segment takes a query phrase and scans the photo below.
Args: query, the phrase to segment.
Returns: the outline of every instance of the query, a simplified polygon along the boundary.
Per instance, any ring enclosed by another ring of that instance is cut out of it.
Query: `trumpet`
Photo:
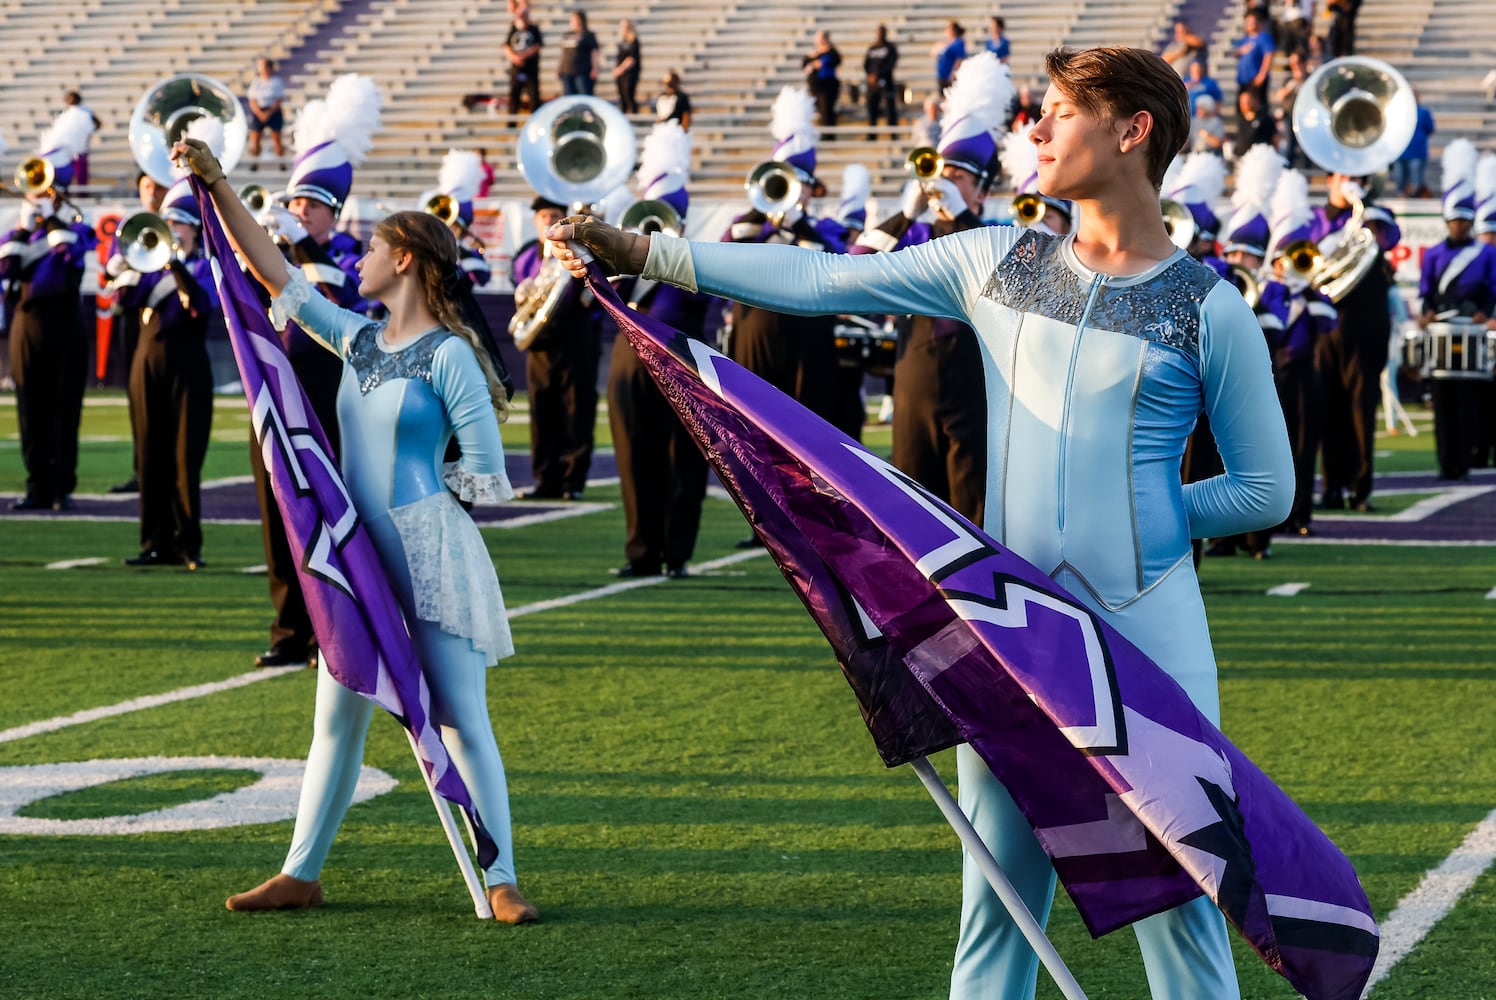
[[[48,197],[54,199],[59,215],[63,205],[72,208],[75,221],[82,218],[82,213],[65,197],[65,193],[55,186],[55,170],[51,162],[43,157],[31,157],[19,164],[13,175],[14,185],[20,194],[29,199]]]
[[[272,197],[268,188],[263,185],[251,183],[240,188],[237,193],[239,200],[250,213],[257,216],[270,204]]]
[[[806,194],[804,182],[795,168],[783,162],[770,160],[760,164],[752,170],[744,183],[750,205],[771,219],[778,219],[803,202]]]
[[[482,239],[472,233],[466,222],[462,219],[458,201],[449,194],[438,192],[427,198],[422,207],[424,211],[435,216],[446,225],[451,226],[456,225],[460,234],[459,239],[468,239],[480,255],[486,251],[486,245]]]
[[[1255,309],[1261,299],[1261,284],[1255,272],[1240,264],[1229,264],[1230,281],[1237,287],[1246,303]]]
[[[658,232],[663,232],[667,235],[678,236],[683,232],[683,222],[678,212],[667,202],[660,200],[644,200],[632,204],[620,217],[618,223],[619,228],[643,235],[651,235]]]
[[[167,267],[179,248],[168,224],[161,216],[149,211],[142,211],[132,215],[121,223],[117,232],[118,252],[130,268],[141,273],[152,273]]]
[[[1324,258],[1317,245],[1311,240],[1300,240],[1288,245],[1278,255],[1285,259],[1289,275],[1308,281],[1312,281],[1321,267]]]
[[[940,175],[944,165],[942,157],[936,148],[925,146],[914,149],[907,157],[905,163],[905,171],[915,179],[921,181],[927,181]]]
[[[1011,209],[1013,217],[1019,226],[1027,228],[1038,224],[1044,217],[1047,207],[1039,195],[1031,193],[1021,193],[1012,198]]]

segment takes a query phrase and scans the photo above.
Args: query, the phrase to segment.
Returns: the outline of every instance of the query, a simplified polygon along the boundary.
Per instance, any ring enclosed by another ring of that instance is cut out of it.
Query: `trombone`
[[[438,192],[426,199],[422,207],[424,211],[435,216],[449,227],[455,225],[459,232],[459,240],[465,239],[470,240],[480,255],[486,252],[486,244],[482,239],[472,232],[467,223],[462,219],[458,201],[449,194]]]

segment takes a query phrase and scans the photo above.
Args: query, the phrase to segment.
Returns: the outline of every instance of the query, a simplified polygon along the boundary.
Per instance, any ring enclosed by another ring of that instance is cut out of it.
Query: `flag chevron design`
[[[1088,928],[1096,936],[1206,893],[1267,963],[1314,1000],[1352,1000],[1370,975],[1378,938],[1369,903],[1349,861],[1300,809],[1194,707],[1184,689],[1091,609],[890,466],[773,388],[706,346],[623,306],[595,266],[588,284],[639,354],[831,645],[882,758],[892,767],[966,740],[979,753],[1027,816]]]
[[[191,178],[203,221],[203,239],[223,305],[227,329],[251,412],[252,430],[271,480],[326,669],[340,683],[388,711],[411,735],[422,763],[441,797],[463,809],[472,821],[480,867],[488,867],[497,856],[497,845],[486,831],[431,719],[430,690],[402,618],[402,613],[370,539],[359,518],[326,440],[254,289],[238,267],[218,217],[196,177]]]

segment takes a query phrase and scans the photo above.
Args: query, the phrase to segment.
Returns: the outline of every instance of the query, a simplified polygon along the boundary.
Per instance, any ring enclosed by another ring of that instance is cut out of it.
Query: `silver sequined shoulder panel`
[[[370,323],[361,328],[355,336],[346,359],[358,376],[360,392],[366,395],[387,381],[398,379],[414,379],[430,383],[434,355],[441,345],[453,335],[449,330],[441,330],[427,335],[411,346],[402,350],[389,352],[380,349],[376,339],[383,325],[376,323]]]
[[[1198,354],[1202,304],[1220,278],[1215,270],[1183,256],[1154,277],[1143,283],[1111,288],[1103,283],[1085,325],[1131,336]],[[995,269],[982,294],[1015,310],[1041,315],[1072,326],[1080,323],[1090,289],[1062,259],[1062,238],[1030,231],[1025,233]]]

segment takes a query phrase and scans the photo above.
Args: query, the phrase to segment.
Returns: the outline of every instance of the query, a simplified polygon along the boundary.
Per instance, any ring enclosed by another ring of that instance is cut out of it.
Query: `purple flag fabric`
[[[497,845],[486,831],[430,717],[430,692],[396,599],[370,539],[355,510],[330,447],[255,290],[239,268],[215,210],[196,177],[191,179],[202,213],[205,246],[224,309],[226,324],[251,412],[252,424],[283,520],[324,665],[335,680],[389,712],[415,739],[421,760],[440,795],[464,810],[472,821],[481,867],[487,867],[497,858]]]
[[[1368,901],[1349,860],[1286,795],[1204,717],[1177,683],[1085,605],[885,462],[764,382],[701,343],[624,307],[595,269],[589,284],[627,336],[833,647],[880,753],[890,765],[966,740],[1014,795],[1093,936],[1207,894],[1263,959],[1308,998],[1357,998],[1372,969],[1379,939]]]

